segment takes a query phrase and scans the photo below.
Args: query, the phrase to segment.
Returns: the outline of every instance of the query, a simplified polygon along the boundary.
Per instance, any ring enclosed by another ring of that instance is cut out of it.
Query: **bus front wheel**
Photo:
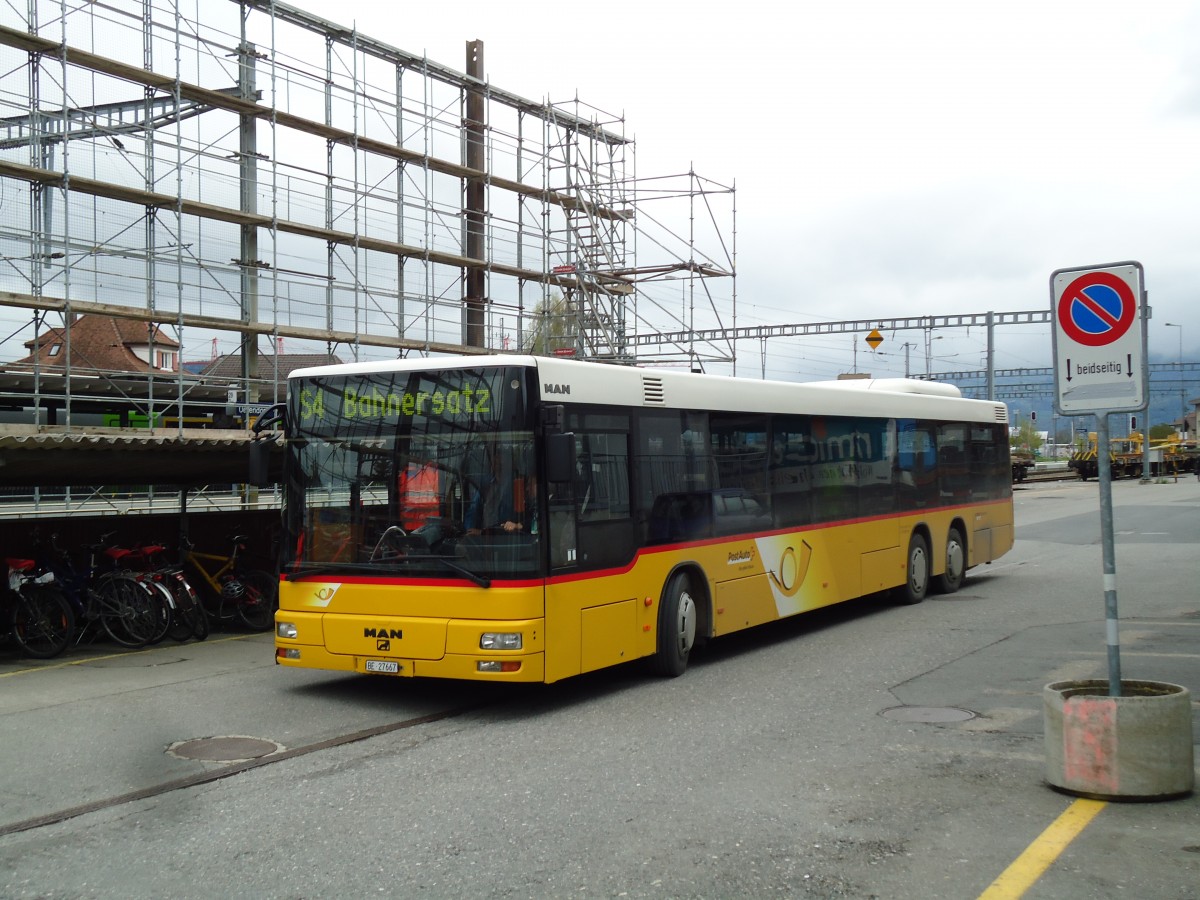
[[[925,598],[929,584],[929,549],[927,541],[922,534],[914,532],[911,537],[907,554],[905,583],[898,589],[898,598],[901,603],[908,605],[921,603]]]
[[[669,677],[679,676],[686,670],[690,653],[695,643],[698,612],[689,576],[683,572],[678,572],[670,579],[660,604],[658,623],[658,638],[657,651],[653,661],[653,668],[658,674]]]
[[[947,537],[945,567],[944,574],[937,576],[937,586],[940,592],[949,594],[957,591],[963,582],[966,569],[966,551],[965,540],[959,528],[955,526],[950,529]]]

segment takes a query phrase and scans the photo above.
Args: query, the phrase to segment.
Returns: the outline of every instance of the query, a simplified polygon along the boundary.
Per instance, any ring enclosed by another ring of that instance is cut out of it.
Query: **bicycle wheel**
[[[159,627],[159,613],[157,604],[135,579],[119,573],[108,573],[97,579],[94,591],[101,623],[105,631],[113,641],[124,646],[134,648],[142,647],[149,643]]]
[[[193,600],[194,605],[193,632],[194,638],[198,641],[204,641],[210,634],[211,625],[208,615],[198,597]]]
[[[272,629],[278,596],[278,578],[262,570],[244,570],[235,577],[242,583],[243,593],[237,604],[238,616],[247,628],[253,631],[266,631]]]
[[[15,640],[27,656],[40,659],[52,658],[63,652],[70,643],[74,630],[74,617],[70,604],[59,588],[52,584],[25,584],[15,594],[12,633]]]
[[[156,644],[164,640],[170,631],[174,616],[174,599],[170,591],[161,582],[146,578],[134,577],[143,590],[149,594],[156,616],[156,624],[149,644]]]
[[[174,602],[172,626],[169,633],[173,640],[182,642],[191,638],[198,640],[205,640],[210,632],[207,618],[195,592],[180,570],[165,570],[162,582],[171,593]]]

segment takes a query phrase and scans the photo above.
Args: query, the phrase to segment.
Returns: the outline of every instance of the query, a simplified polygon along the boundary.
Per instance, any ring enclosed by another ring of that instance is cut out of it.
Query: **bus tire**
[[[653,659],[653,671],[665,677],[676,677],[684,673],[688,664],[690,653],[695,643],[698,611],[690,579],[686,572],[677,572],[668,582],[660,604],[658,622],[657,651]]]
[[[956,592],[961,586],[965,578],[966,566],[966,547],[965,540],[959,527],[955,525],[950,528],[947,536],[944,573],[936,577],[936,586],[939,592],[947,594]]]
[[[897,591],[897,598],[900,603],[907,605],[919,604],[924,600],[928,590],[930,561],[928,542],[920,532],[914,532],[911,537],[906,557],[906,576],[904,584]]]

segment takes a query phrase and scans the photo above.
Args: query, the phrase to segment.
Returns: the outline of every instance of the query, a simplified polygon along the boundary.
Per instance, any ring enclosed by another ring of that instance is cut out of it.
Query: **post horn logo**
[[[768,575],[778,591],[784,596],[790,598],[795,596],[805,579],[812,555],[812,548],[806,541],[802,541],[799,557],[794,548],[790,546],[785,549],[780,560],[778,571],[769,570]]]

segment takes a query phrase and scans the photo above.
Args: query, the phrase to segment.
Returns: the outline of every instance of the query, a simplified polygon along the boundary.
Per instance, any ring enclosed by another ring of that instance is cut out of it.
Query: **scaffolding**
[[[736,327],[736,190],[694,174],[638,179],[635,144],[622,119],[576,100],[530,101],[489,83],[483,75],[483,44],[467,42],[465,73],[275,0],[125,0],[79,5],[29,0],[23,18],[12,3],[0,10],[0,309],[0,374],[30,378],[30,407],[37,409],[48,389],[72,425],[72,379],[107,375],[70,344],[68,324],[81,314],[133,319],[158,325],[188,354],[216,339],[242,358],[236,389],[247,408],[278,391],[285,353],[261,354],[259,344],[362,361],[406,355],[539,352],[618,362],[702,364],[705,358],[736,360],[736,345],[697,344],[686,335],[694,329]],[[144,411],[184,402],[203,393],[204,378],[181,367],[150,372],[128,396]],[[68,337],[53,381],[21,361],[50,330]],[[666,330],[684,336],[640,356],[636,335]]]

